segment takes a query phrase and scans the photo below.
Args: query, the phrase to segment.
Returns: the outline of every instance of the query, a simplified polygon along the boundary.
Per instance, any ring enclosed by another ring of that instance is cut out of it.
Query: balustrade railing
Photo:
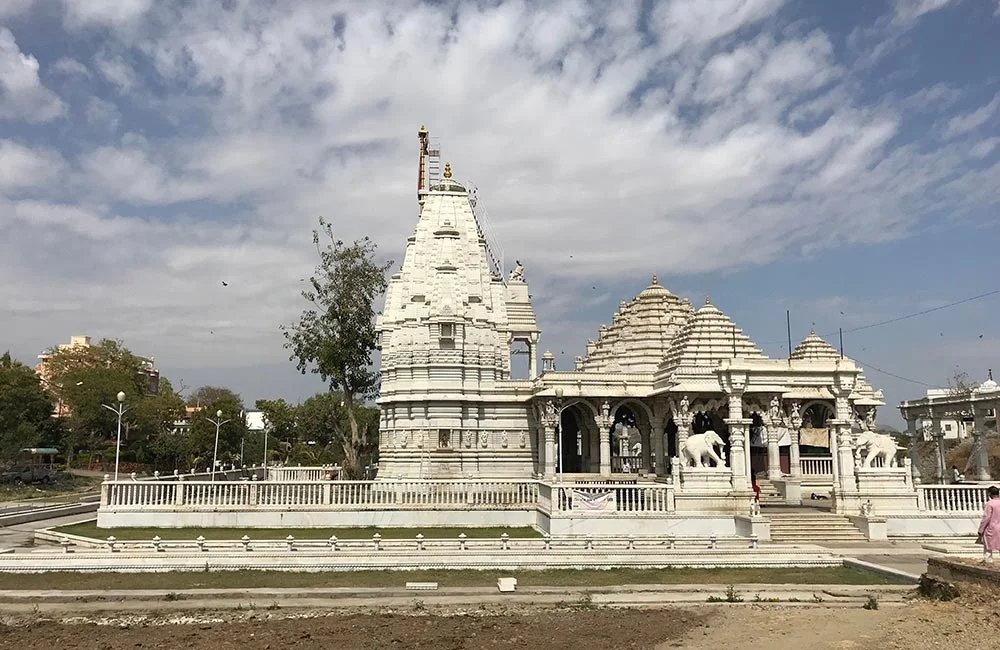
[[[539,484],[535,481],[499,481],[477,480],[433,481],[289,481],[283,482],[263,481],[233,482],[186,481],[107,481],[102,486],[102,508],[115,511],[140,510],[229,510],[260,509],[314,510],[319,509],[335,510],[420,509],[534,509],[539,502]]]
[[[963,485],[925,485],[917,486],[918,494],[918,501],[921,510],[936,512],[982,513],[988,498],[986,485]]]
[[[268,468],[268,473],[267,480],[274,482],[297,481],[322,481],[337,480],[341,478],[341,467],[333,465],[329,466],[291,467],[284,466]]]
[[[833,476],[833,458],[829,456],[823,456],[821,457],[801,457],[800,461],[801,475],[805,477]]]
[[[552,486],[554,501],[551,505],[551,512],[599,512],[666,513],[674,510],[674,494],[672,485],[642,485],[600,484],[584,483],[586,484]]]
[[[526,510],[541,509],[546,512],[586,513],[591,512],[665,513],[674,511],[674,488],[671,484],[587,483],[565,483],[554,485],[534,480],[491,481],[487,480],[285,481],[141,481],[105,481],[102,487],[101,508],[106,511],[235,511],[259,509],[352,511],[403,509],[492,510]]]

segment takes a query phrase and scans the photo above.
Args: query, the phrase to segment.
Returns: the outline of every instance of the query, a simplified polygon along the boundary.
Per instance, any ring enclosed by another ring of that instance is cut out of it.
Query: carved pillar
[[[664,450],[664,433],[666,422],[667,413],[665,405],[659,401],[653,405],[653,416],[651,420],[651,426],[650,439],[651,437],[653,463],[655,468],[654,474],[662,476],[667,474]]]
[[[600,459],[599,469],[602,477],[611,477],[611,469],[610,410],[609,402],[605,400],[602,405],[600,414],[594,417],[599,431]]]
[[[801,477],[800,444],[800,433],[797,428],[789,429],[790,443],[790,476],[797,479]]]
[[[556,468],[556,427],[558,423],[558,410],[554,401],[550,399],[539,407],[539,418],[542,435],[542,441],[541,448],[543,452],[542,472],[545,480],[554,480]]]
[[[782,476],[780,464],[780,458],[779,437],[781,434],[781,430],[775,422],[775,426],[766,426],[767,441],[766,439],[768,464],[767,475],[770,481],[780,480]]]
[[[729,416],[725,421],[729,427],[730,459],[730,466],[732,470],[733,491],[746,491],[750,489],[749,474],[749,458],[746,452],[746,437],[748,433],[748,427],[752,420],[743,419],[742,392],[729,394]]]
[[[532,334],[528,341],[529,363],[529,378],[534,379],[538,376],[537,359],[537,354],[538,334]]]
[[[555,477],[556,463],[556,429],[554,425],[546,422],[543,426],[545,454],[544,469],[544,475],[547,480],[551,480]]]
[[[839,474],[839,487],[834,490],[835,505],[837,512],[842,514],[857,512],[857,485],[855,468],[854,445],[851,427],[852,415],[849,400],[849,387],[837,386],[835,402],[835,419],[830,421],[830,425],[836,434],[837,448],[835,457],[836,461],[836,469]]]

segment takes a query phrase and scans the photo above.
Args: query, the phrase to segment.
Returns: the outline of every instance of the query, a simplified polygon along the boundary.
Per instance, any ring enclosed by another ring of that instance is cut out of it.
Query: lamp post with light
[[[223,413],[220,408],[216,413],[216,419],[204,418],[216,426],[216,431],[213,458],[211,481],[215,482],[215,477],[217,465],[217,460],[219,437],[221,426],[231,421],[232,420],[221,420]]]
[[[116,408],[103,404],[101,406],[117,414],[117,429],[116,452],[114,476],[114,481],[118,480],[120,454],[121,434],[122,415],[130,409],[124,407],[125,393],[120,391],[117,394],[118,407]],[[76,385],[83,384],[81,382]]]
[[[562,483],[564,467],[562,436],[562,414],[564,410],[563,401],[564,391],[562,387],[555,387],[556,403],[556,418],[557,434],[556,441],[559,481]]]

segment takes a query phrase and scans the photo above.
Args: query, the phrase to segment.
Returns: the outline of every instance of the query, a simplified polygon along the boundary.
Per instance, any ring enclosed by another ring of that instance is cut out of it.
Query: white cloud
[[[973,145],[970,151],[971,155],[981,159],[986,157],[1000,146],[1000,137],[992,137],[978,142]]]
[[[69,27],[76,28],[80,27],[99,26],[120,27],[133,25],[147,13],[153,5],[153,0],[62,0],[65,10],[65,21]]]
[[[0,18],[14,18],[28,13],[28,10],[31,9],[36,0],[5,0],[0,3]]]
[[[910,22],[915,20],[926,14],[940,10],[950,4],[955,5],[962,0],[895,0],[894,7],[895,20],[903,22]]]
[[[135,72],[127,61],[120,55],[114,55],[107,53],[103,53],[95,59],[94,64],[103,78],[126,94],[133,90],[139,82]]]
[[[91,97],[87,102],[85,109],[86,121],[92,126],[99,127],[109,132],[116,132],[121,118],[121,113],[115,104],[97,97]]]
[[[0,120],[24,120],[31,123],[47,122],[61,116],[65,110],[65,105],[57,95],[42,84],[39,75],[39,64],[36,58],[22,53],[10,29],[0,27]]]
[[[92,75],[87,67],[77,60],[70,57],[62,57],[53,64],[51,70],[55,73],[63,74],[67,76],[76,76],[89,78]]]
[[[277,327],[302,308],[296,291],[315,261],[309,235],[319,214],[333,220],[343,238],[372,235],[385,255],[398,259],[417,217],[414,192],[416,128],[425,122],[462,179],[476,181],[508,256],[525,261],[548,346],[571,345],[597,330],[577,309],[600,302],[604,289],[584,301],[562,297],[630,278],[736,269],[836,246],[850,246],[903,237],[930,215],[961,213],[997,202],[989,193],[998,168],[968,171],[969,146],[958,141],[897,142],[912,111],[938,117],[963,91],[947,85],[882,98],[862,87],[858,69],[838,57],[833,34],[782,23],[782,1],[687,1],[656,5],[646,34],[634,3],[359,3],[190,0],[184,3],[71,3],[65,19],[75,30],[106,26],[97,51],[76,54],[130,98],[119,107],[91,92],[73,106],[87,133],[48,196],[10,197],[0,207],[0,271],[12,281],[0,293],[16,337],[40,349],[81,330],[123,337],[138,349],[186,367],[285,362]],[[17,297],[27,291],[51,296],[51,319]],[[585,326],[564,340],[551,338],[565,316]],[[126,123],[143,134],[117,135],[123,112],[139,106]]]
[[[59,153],[51,150],[38,148],[29,148],[12,141],[0,139],[0,195],[6,194],[10,195],[19,191],[43,188],[47,184],[55,180],[65,170],[65,162]]]
[[[1000,111],[1000,93],[998,93],[990,102],[971,112],[951,118],[946,124],[944,130],[945,137],[955,137],[960,136],[975,130],[992,120],[995,121]]]

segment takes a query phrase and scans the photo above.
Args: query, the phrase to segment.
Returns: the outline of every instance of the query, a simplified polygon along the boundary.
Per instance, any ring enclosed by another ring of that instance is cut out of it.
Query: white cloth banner
[[[591,493],[573,490],[572,510],[597,511],[609,511],[613,512],[617,510],[614,490],[600,493]]]

